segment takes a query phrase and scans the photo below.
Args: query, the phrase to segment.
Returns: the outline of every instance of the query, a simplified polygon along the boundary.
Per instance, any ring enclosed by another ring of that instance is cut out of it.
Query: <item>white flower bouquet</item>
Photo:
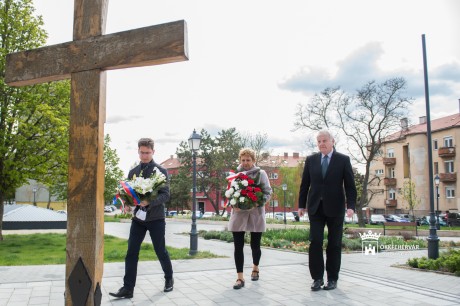
[[[117,188],[117,192],[116,197],[120,199],[124,205],[139,205],[141,201],[145,200],[149,201],[155,198],[158,192],[158,190],[166,184],[167,180],[166,176],[155,166],[152,176],[148,178],[144,178],[141,176],[138,177],[134,176],[132,180],[121,181]]]

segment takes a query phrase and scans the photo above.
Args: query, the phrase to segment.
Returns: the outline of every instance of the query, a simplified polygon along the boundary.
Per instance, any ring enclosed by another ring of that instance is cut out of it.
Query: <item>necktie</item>
[[[328,166],[328,155],[326,155],[323,157],[323,161],[321,167],[322,165],[322,175],[324,179]]]

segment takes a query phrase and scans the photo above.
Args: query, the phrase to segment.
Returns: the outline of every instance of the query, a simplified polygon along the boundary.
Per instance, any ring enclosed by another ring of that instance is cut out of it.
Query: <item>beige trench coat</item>
[[[239,232],[243,231],[252,232],[265,232],[266,228],[265,211],[265,207],[258,207],[248,210],[238,210],[232,209],[231,216],[228,225],[228,230],[234,232]]]

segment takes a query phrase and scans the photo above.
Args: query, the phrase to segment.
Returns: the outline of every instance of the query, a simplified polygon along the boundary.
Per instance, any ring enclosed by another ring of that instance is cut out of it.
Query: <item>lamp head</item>
[[[440,178],[437,173],[434,178],[435,185],[438,186],[439,186],[440,182]]]
[[[191,135],[188,140],[189,147],[190,147],[192,151],[197,151],[199,148],[201,141],[202,136],[200,134],[196,133],[195,128],[193,132]]]

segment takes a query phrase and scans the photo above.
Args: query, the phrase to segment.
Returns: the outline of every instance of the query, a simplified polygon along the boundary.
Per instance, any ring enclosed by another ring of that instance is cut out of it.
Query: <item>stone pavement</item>
[[[250,281],[251,259],[249,246],[245,246],[245,265],[246,287],[236,291],[232,287],[236,277],[233,259],[233,244],[224,242],[199,239],[198,247],[200,251],[208,250],[225,258],[178,260],[173,261],[175,283],[174,292],[162,293],[164,282],[162,271],[158,262],[140,262],[136,288],[132,299],[116,299],[109,296],[108,292],[116,291],[121,287],[124,270],[124,263],[105,263],[102,286],[102,305],[290,305],[450,305],[460,305],[460,277],[430,272],[424,272],[401,268],[394,265],[406,263],[407,258],[423,256],[427,256],[427,250],[388,252],[365,256],[361,253],[343,254],[340,277],[337,290],[312,292],[309,288],[311,284],[308,268],[308,259],[306,255],[282,250],[263,249],[260,267],[260,280],[255,282]],[[48,265],[46,266],[30,266],[0,267],[0,306],[39,305],[64,305],[65,278],[65,265]],[[167,229],[167,245],[177,247],[189,247],[189,236],[179,234],[190,231],[190,224],[168,220]],[[127,239],[129,231],[129,223],[105,223],[105,233]],[[220,224],[208,224],[198,221],[198,229],[223,229],[225,225]],[[14,231],[4,231],[6,236]]]

